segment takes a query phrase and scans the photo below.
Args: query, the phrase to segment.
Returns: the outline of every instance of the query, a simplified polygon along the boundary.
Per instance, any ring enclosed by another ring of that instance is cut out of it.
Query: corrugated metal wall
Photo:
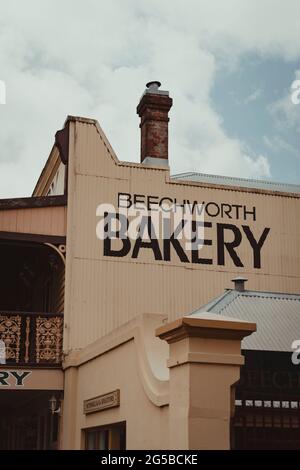
[[[55,277],[55,280],[53,288],[53,306],[51,311],[57,313],[64,312],[64,304],[65,282],[65,272],[62,266]]]
[[[268,193],[240,191],[231,189],[218,189],[198,184],[170,182],[168,170],[147,168],[132,164],[118,164],[105,144],[105,137],[101,135],[94,125],[81,122],[71,122],[71,151],[69,165],[69,181],[66,292],[67,304],[65,310],[66,321],[65,348],[82,347],[139,314],[145,312],[167,314],[171,320],[200,306],[222,292],[225,287],[231,287],[231,279],[239,274],[249,278],[248,289],[295,293],[300,292],[300,260],[299,255],[300,237],[299,198]],[[96,207],[101,203],[111,203],[116,205],[118,192],[176,198],[180,201],[184,199],[221,203],[245,205],[249,208],[256,206],[257,220],[252,221],[205,218],[212,223],[212,228],[207,230],[206,236],[212,239],[212,246],[203,248],[203,256],[207,255],[213,259],[213,266],[182,263],[174,252],[171,262],[153,260],[152,250],[142,250],[137,260],[129,256],[122,258],[103,257],[103,242],[96,238]],[[226,255],[226,266],[218,266],[216,262],[217,254],[216,222],[233,223],[242,230],[242,224],[249,225],[258,239],[265,227],[270,227],[271,231],[262,250],[262,269],[253,269],[253,253],[245,236],[239,248],[239,255],[246,267],[238,269]]]

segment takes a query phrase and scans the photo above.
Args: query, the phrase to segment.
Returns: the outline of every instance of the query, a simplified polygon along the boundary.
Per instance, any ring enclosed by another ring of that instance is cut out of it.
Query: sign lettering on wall
[[[257,215],[256,207],[249,207],[239,204],[218,203],[211,201],[192,201],[187,200],[179,201],[175,198],[136,194],[118,193],[117,208],[110,204],[102,204],[97,207],[96,215],[101,217],[96,228],[96,234],[98,238],[103,240],[103,255],[113,257],[130,257],[135,260],[142,257],[144,252],[151,253],[154,260],[169,262],[176,259],[183,263],[224,266],[228,263],[239,268],[247,267],[239,252],[240,245],[245,242],[252,256],[252,267],[259,270],[262,265],[262,256],[263,248],[269,236],[270,228],[266,227],[258,230],[255,226]],[[215,250],[217,256],[213,257],[213,240],[216,245]],[[204,257],[201,252],[202,248],[206,248]]]
[[[9,387],[13,386],[18,387],[23,387],[25,382],[26,382],[26,378],[27,378],[31,375],[32,371],[12,370],[7,370],[3,371],[0,371],[0,387]]]
[[[35,368],[34,370],[22,369],[14,369],[6,365],[7,366],[0,369],[0,390],[63,390],[63,371],[60,369],[49,369]]]

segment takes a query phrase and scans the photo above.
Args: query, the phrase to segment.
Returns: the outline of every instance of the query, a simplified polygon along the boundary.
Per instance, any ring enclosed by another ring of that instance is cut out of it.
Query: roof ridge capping
[[[238,296],[247,297],[255,297],[268,298],[286,300],[293,300],[300,301],[300,294],[294,293],[290,293],[274,292],[262,291],[246,290],[241,292],[237,292],[237,298]],[[227,288],[226,291],[228,292],[234,291],[235,293],[235,289],[231,289]]]
[[[266,189],[282,188],[283,192],[287,192],[300,193],[300,184],[280,182],[260,179],[253,179],[249,178],[239,177],[224,175],[220,175],[197,172],[185,172],[180,174],[171,175],[171,179],[180,180],[180,179],[189,181],[200,182],[209,182],[215,184],[225,184],[231,182],[249,183],[245,187],[261,189],[265,188]]]

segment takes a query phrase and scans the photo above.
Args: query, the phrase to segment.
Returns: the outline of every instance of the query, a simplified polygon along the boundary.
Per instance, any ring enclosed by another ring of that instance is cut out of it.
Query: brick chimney
[[[145,92],[143,94],[137,107],[137,113],[141,119],[140,127],[141,129],[141,162],[145,164],[151,165],[168,166],[168,124],[169,120],[168,113],[172,105],[172,100],[169,96],[169,91],[158,90],[162,83],[156,81],[147,83]]]

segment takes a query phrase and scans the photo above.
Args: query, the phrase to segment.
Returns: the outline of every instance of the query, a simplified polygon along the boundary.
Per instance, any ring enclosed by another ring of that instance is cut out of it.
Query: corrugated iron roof
[[[229,289],[223,294],[204,306],[192,313],[209,312],[257,323],[257,331],[242,341],[242,348],[248,350],[292,352],[291,346],[294,340],[300,340],[300,295],[285,294],[265,292],[247,291],[241,292]]]
[[[192,181],[204,183],[209,183],[219,185],[232,186],[236,186],[248,188],[254,188],[258,189],[275,191],[293,193],[300,193],[300,185],[295,184],[281,183],[269,181],[243,178],[224,176],[213,175],[201,173],[193,172],[188,172],[174,175],[170,178],[180,180]]]

